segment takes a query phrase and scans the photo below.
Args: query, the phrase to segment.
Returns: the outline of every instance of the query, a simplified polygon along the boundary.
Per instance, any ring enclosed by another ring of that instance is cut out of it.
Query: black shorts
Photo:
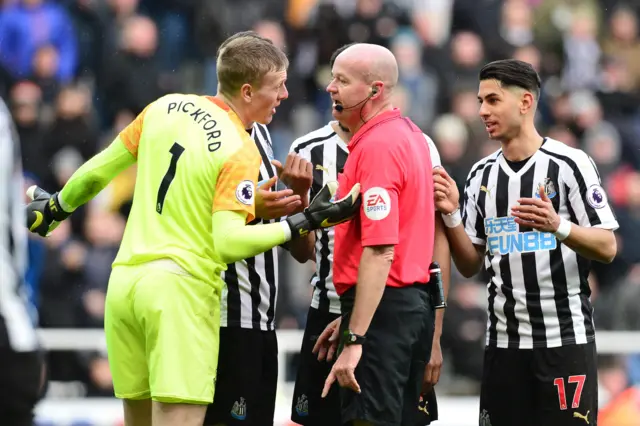
[[[9,349],[4,348],[0,350],[0,423],[15,426],[33,426],[34,409],[41,396],[43,389],[43,354],[39,352],[15,352]]]
[[[312,426],[341,425],[340,416],[340,403],[338,386],[333,386],[326,398],[320,398],[326,380],[334,362],[318,361],[317,354],[313,354],[312,350],[319,336],[328,324],[341,315],[328,312],[323,312],[310,306],[308,313],[302,345],[293,398],[291,420],[305,426]]]
[[[438,420],[438,408],[435,390],[433,388],[430,392],[420,395],[418,404],[415,408],[405,403],[405,409],[408,410],[402,417],[408,419],[402,423],[411,426],[425,426],[429,425],[434,421]]]
[[[342,421],[346,423],[355,420],[367,421],[377,426],[416,426],[416,411],[418,407],[425,367],[429,360],[431,350],[435,320],[434,308],[427,288],[424,284],[401,288],[386,287],[381,300],[367,332],[360,361],[355,371],[355,377],[361,389],[361,394],[340,387]],[[343,316],[341,333],[348,327],[355,294],[355,287],[342,294],[341,301]]]
[[[481,390],[480,413],[479,426],[510,426],[516,424],[520,426],[587,426],[596,426],[598,410],[598,386],[596,349],[595,342],[587,344],[529,350],[486,347],[485,352],[483,378]]]
[[[273,426],[277,386],[278,364],[278,350],[276,332],[247,329],[236,327],[221,327],[220,332],[220,345],[214,402],[207,408],[204,425],[224,424],[228,426]]]

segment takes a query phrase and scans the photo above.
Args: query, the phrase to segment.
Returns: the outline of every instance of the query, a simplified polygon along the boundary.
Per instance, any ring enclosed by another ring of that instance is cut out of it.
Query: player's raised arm
[[[332,226],[350,219],[359,209],[359,184],[354,185],[345,197],[339,200],[332,201],[337,189],[337,182],[330,182],[324,187],[303,212],[290,216],[284,221],[275,223],[247,226],[247,217],[253,218],[255,213],[254,200],[255,184],[251,177],[255,168],[250,162],[242,160],[243,155],[240,151],[237,156],[227,161],[224,165],[217,184],[212,217],[214,245],[218,255],[224,263],[230,263],[256,255],[293,239],[305,238],[311,231]]]
[[[281,166],[278,171],[280,176],[286,185],[289,177],[296,175],[296,171],[298,171],[297,175],[309,174],[311,180],[306,187],[306,194],[299,194],[303,200],[306,198],[306,204],[312,196],[311,188],[313,181],[313,165],[308,150],[301,151],[299,147],[300,143],[298,138],[291,146],[290,151],[284,166]],[[315,248],[316,236],[314,232],[310,232],[306,237],[297,239],[291,242],[287,247],[293,258],[300,263],[305,263],[309,260],[315,260]],[[296,165],[304,161],[305,165],[308,164],[311,170],[306,171],[302,173],[301,167],[296,167]],[[297,157],[301,160],[296,161]]]
[[[38,191],[40,196],[35,198],[27,207],[27,225],[30,230],[42,236],[48,235],[61,221],[69,217],[72,212],[92,199],[106,187],[116,176],[136,162],[137,156],[137,149],[146,109],[120,133],[108,147],[93,157],[76,170],[60,192],[50,195],[44,191]]]
[[[564,244],[585,258],[605,263],[611,263],[616,255],[617,247],[614,232],[619,227],[612,209],[608,202],[607,195],[602,187],[596,167],[586,153],[577,150],[570,161],[573,168],[566,166],[564,170],[564,176],[569,188],[567,198],[576,217],[574,222],[560,216],[556,211],[551,201],[545,192],[544,187],[539,188],[539,197],[533,198],[523,198],[519,200],[519,205],[513,207],[512,214],[518,224],[530,226],[542,232],[551,232]]]
[[[470,277],[478,273],[482,265],[485,242],[483,219],[476,209],[475,198],[469,181],[465,189],[464,216],[460,214],[459,201],[459,194],[455,183],[442,167],[433,169],[434,183],[434,192],[436,207],[441,213],[447,229],[447,235],[451,253],[457,268],[463,276]]]

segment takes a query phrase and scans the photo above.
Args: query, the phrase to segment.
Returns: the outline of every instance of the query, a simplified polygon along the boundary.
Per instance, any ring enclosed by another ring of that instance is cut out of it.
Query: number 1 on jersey
[[[168,169],[163,179],[159,188],[157,197],[156,208],[157,213],[162,214],[164,203],[165,197],[171,183],[174,178],[176,171],[177,167],[177,163],[180,157],[186,149],[176,142],[175,141],[173,145],[169,151],[172,155],[171,161]]]

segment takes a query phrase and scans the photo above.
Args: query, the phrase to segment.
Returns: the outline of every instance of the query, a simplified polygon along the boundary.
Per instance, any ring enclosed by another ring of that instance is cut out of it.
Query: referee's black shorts
[[[3,346],[0,350],[0,424],[15,426],[32,426],[34,422],[34,409],[41,396],[43,389],[44,369],[44,360],[42,352],[17,352]]]
[[[486,347],[481,392],[479,426],[540,426],[579,426],[583,425],[596,426],[598,411],[598,390],[596,343],[577,344],[553,348],[525,349],[515,349]]]
[[[213,404],[209,405],[205,417],[204,425],[249,426],[273,426],[277,391],[278,361],[278,352],[277,339],[275,331],[254,330],[237,327],[221,327],[219,353],[215,391]]]
[[[355,377],[361,389],[361,394],[340,387],[342,421],[346,424],[355,420],[365,420],[377,426],[417,426],[416,412],[419,406],[424,371],[430,357],[435,321],[435,310],[426,284],[400,288],[386,287],[366,335],[361,359],[355,371]],[[355,292],[355,286],[341,296],[341,305],[343,313],[341,332],[347,329],[353,307]]]
[[[293,396],[291,420],[301,425],[308,426],[322,426],[341,425],[340,414],[340,403],[338,386],[332,386],[326,398],[320,398],[326,380],[334,362],[318,361],[317,355],[311,352],[319,336],[329,324],[341,315],[323,311],[310,307],[308,313],[300,355],[300,359]]]

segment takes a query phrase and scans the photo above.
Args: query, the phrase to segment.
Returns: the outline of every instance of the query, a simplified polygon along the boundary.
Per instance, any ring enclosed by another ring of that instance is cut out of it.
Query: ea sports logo
[[[388,192],[384,188],[378,187],[373,187],[365,192],[364,197],[364,206],[363,206],[366,217],[372,220],[381,220],[387,217],[391,210],[391,201]]]

